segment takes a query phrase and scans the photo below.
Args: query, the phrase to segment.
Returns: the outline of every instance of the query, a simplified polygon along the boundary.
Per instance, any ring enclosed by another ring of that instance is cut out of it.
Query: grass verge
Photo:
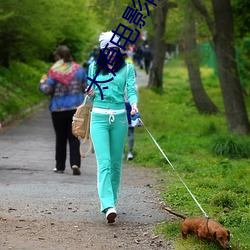
[[[142,119],[144,123],[173,165],[175,172],[160,152],[144,128],[140,127],[135,129],[135,135],[134,164],[140,166],[154,167],[158,168],[164,181],[157,187],[161,193],[162,200],[174,210],[181,211],[189,217],[200,217],[204,215],[179,179],[183,179],[202,207],[211,218],[218,221],[231,232],[231,241],[232,249],[237,250],[250,249],[250,220],[249,207],[250,201],[249,197],[250,147],[250,137],[233,135],[227,133],[226,119],[224,113],[222,98],[218,80],[210,68],[202,68],[201,72],[204,86],[211,99],[220,108],[220,113],[216,115],[203,115],[198,112],[194,104],[189,86],[186,68],[181,60],[173,60],[168,63],[164,70],[164,93],[160,94],[145,88],[140,88],[139,92],[140,100],[139,107]],[[184,249],[219,249],[217,245],[210,243],[201,246],[197,239],[193,238],[186,242],[179,238],[181,220],[176,218],[173,222],[168,222],[157,225],[156,232],[162,234],[169,239],[175,238],[175,248],[179,250]],[[250,113],[250,100],[246,100],[248,109]]]
[[[8,69],[0,66],[0,123],[6,125],[9,121],[23,117],[25,115],[22,111],[26,110],[29,112],[34,109],[35,106],[39,104],[44,100],[48,98],[41,94],[38,89],[38,85],[42,75],[48,70],[48,65],[40,61],[34,61],[28,65],[17,61],[13,61]]]

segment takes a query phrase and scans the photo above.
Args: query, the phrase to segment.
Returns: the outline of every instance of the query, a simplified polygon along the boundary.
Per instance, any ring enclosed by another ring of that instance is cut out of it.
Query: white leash
[[[202,208],[201,206],[192,193],[188,187],[182,179],[175,168],[165,154],[161,148],[147,128],[140,118],[139,118],[141,122],[152,139],[158,148],[169,164],[176,173],[179,178],[187,190],[198,206],[205,216],[205,217],[209,218],[208,217],[206,213]]]

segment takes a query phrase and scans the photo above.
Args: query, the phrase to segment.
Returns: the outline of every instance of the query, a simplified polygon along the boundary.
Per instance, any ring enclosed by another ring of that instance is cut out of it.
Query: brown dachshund
[[[215,241],[219,243],[224,249],[231,249],[229,242],[230,238],[230,233],[227,229],[222,227],[222,226],[219,222],[212,220],[209,218],[187,218],[187,217],[183,215],[173,211],[165,207],[162,208],[164,209],[170,213],[183,219],[183,222],[181,227],[182,235],[184,239],[187,239],[187,235],[190,234],[196,235],[201,241],[207,240],[210,241]]]

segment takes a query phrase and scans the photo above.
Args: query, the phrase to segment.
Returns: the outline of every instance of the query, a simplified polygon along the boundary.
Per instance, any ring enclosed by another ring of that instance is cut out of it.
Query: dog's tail
[[[162,206],[162,208],[172,214],[185,220],[187,217],[184,215],[180,214],[176,212],[174,212],[170,209],[164,206]]]

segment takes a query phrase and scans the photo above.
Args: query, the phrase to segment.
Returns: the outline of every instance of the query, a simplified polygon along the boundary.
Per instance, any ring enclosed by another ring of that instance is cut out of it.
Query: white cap
[[[100,34],[99,39],[100,45],[100,49],[104,49],[108,42],[108,47],[117,47],[117,45],[112,43],[113,42],[117,43],[118,44],[119,37],[115,35],[115,36],[112,40],[112,42],[110,42],[110,41],[114,34],[112,31],[107,31],[109,32],[104,32]]]

